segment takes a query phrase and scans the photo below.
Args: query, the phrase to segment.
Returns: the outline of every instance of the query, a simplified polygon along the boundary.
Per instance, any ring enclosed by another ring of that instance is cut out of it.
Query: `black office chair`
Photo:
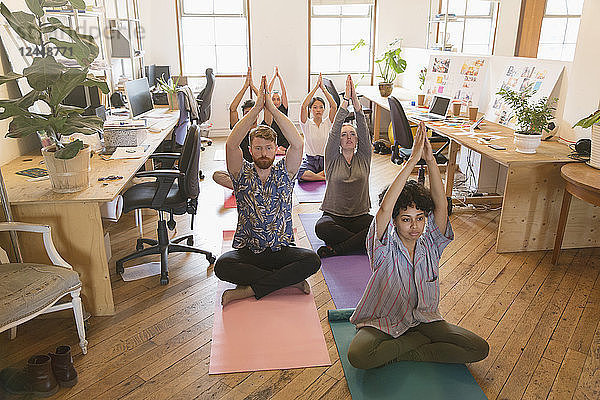
[[[204,88],[197,97],[199,120],[197,121],[198,125],[199,125],[209,120],[211,115],[211,102],[214,89],[215,76],[212,68],[207,68],[205,72],[207,82]]]
[[[411,128],[417,125],[410,125],[399,100],[392,96],[388,96],[388,100],[390,108],[390,114],[392,123],[394,142],[392,145],[392,150],[391,161],[396,164],[401,164],[410,157],[412,153],[413,141],[413,137]],[[429,140],[433,143],[444,143],[434,154],[436,161],[439,165],[447,164],[448,160],[442,153],[449,144],[449,139],[435,134]],[[418,162],[419,168],[419,182],[423,183],[425,179],[424,170],[425,161],[422,159]]]
[[[124,273],[124,262],[147,255],[156,254],[161,254],[161,275],[160,282],[163,286],[169,282],[168,273],[168,254],[175,252],[191,252],[204,254],[211,265],[217,260],[210,252],[193,247],[193,235],[191,234],[169,240],[167,226],[172,231],[175,227],[174,214],[181,215],[187,213],[192,215],[191,229],[197,209],[199,190],[199,162],[201,142],[197,125],[191,125],[182,149],[182,153],[156,153],[150,156],[155,159],[178,160],[178,169],[145,171],[137,173],[136,177],[155,177],[156,181],[137,184],[128,189],[123,195],[123,212],[144,208],[150,208],[158,211],[159,217],[157,233],[158,240],[143,238],[137,239],[136,252],[120,259],[116,263],[116,273]],[[164,217],[165,212],[170,213],[170,219],[167,223]],[[179,244],[186,239],[187,245]],[[144,248],[145,243],[151,246]]]
[[[332,80],[328,78],[322,78],[324,86],[327,90],[332,96],[338,107],[340,106],[341,100],[340,95],[344,96],[345,92],[338,92]],[[362,108],[364,116],[371,115],[371,109],[363,106]],[[345,122],[349,122],[354,120],[355,116],[353,112],[346,117]],[[357,97],[362,97],[362,94]]]

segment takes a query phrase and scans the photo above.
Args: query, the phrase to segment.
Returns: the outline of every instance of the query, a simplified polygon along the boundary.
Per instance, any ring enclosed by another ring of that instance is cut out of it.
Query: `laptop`
[[[413,118],[424,121],[440,121],[445,119],[450,104],[451,98],[435,95],[433,98],[431,105],[428,112],[426,113],[415,115]]]

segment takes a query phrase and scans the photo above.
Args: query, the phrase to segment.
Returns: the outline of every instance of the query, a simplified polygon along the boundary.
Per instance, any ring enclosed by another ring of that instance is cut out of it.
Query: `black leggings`
[[[315,223],[315,231],[316,235],[335,251],[337,255],[341,255],[356,252],[365,252],[366,248],[365,243],[368,230],[373,218],[369,213],[354,217],[345,217],[337,216],[324,212],[322,217]]]
[[[257,299],[281,288],[301,282],[318,271],[321,263],[318,255],[309,249],[283,246],[280,251],[272,251],[268,249],[260,253],[254,253],[246,248],[232,250],[220,255],[214,267],[215,274],[219,279],[239,285],[251,286]]]

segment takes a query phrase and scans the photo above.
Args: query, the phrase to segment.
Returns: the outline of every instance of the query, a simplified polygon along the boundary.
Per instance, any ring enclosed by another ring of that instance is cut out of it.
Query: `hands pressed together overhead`
[[[412,151],[409,161],[413,162],[415,165],[420,159],[424,159],[427,162],[435,161],[435,157],[433,153],[431,144],[427,137],[426,131],[426,127],[424,122],[420,122],[414,139]]]
[[[266,75],[262,75],[261,80],[260,86],[258,89],[257,98],[255,106],[259,111],[264,109],[270,112],[274,112],[276,109],[269,92],[267,85],[267,80]]]
[[[347,77],[345,90],[344,99],[347,100],[352,103],[354,110],[357,111],[361,109],[361,105],[359,101],[351,75],[349,74]]]

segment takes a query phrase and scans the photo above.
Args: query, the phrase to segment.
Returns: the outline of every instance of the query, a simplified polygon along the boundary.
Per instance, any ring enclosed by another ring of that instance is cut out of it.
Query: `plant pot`
[[[391,95],[393,90],[393,83],[381,82],[383,83],[379,83],[379,90],[382,97],[387,97]]]
[[[168,93],[168,98],[169,110],[174,110],[178,109],[177,94],[178,93]]]
[[[600,169],[600,124],[592,124],[591,144],[591,148],[590,163],[589,163],[592,167]]]
[[[80,191],[89,187],[90,156],[91,151],[90,146],[86,144],[73,159],[58,159],[54,157],[56,146],[50,146],[42,149],[42,153],[47,170],[49,174],[52,186],[52,190],[58,193],[71,193]]]
[[[516,132],[514,134],[514,142],[516,146],[516,151],[521,153],[528,154],[532,154],[536,153],[536,149],[540,146],[542,135],[540,134],[527,134]]]

